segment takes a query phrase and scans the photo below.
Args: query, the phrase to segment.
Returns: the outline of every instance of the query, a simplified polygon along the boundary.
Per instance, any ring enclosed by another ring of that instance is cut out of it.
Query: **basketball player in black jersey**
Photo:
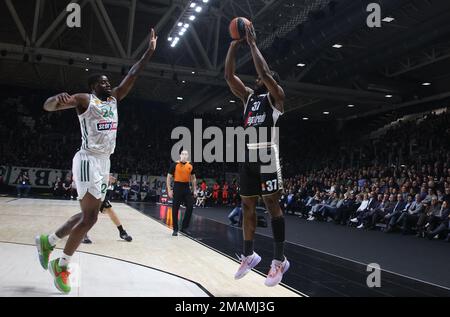
[[[240,267],[235,276],[235,280],[243,277],[260,262],[261,258],[253,249],[255,232],[257,223],[256,208],[258,198],[261,196],[270,214],[274,241],[274,256],[271,267],[265,282],[266,286],[274,286],[278,284],[289,267],[289,263],[284,254],[285,228],[285,221],[279,203],[280,193],[282,185],[281,169],[279,165],[278,148],[276,143],[270,142],[261,142],[260,137],[257,143],[247,144],[245,149],[238,149],[238,151],[245,150],[247,161],[240,166],[240,194],[242,198],[243,214],[244,254],[240,257],[241,263]],[[246,29],[246,39],[231,42],[225,64],[225,78],[233,94],[242,100],[244,105],[243,118],[243,128],[253,127],[257,130],[262,127],[268,129],[269,135],[277,123],[278,118],[283,114],[285,95],[283,90],[280,86],[278,75],[270,69],[266,61],[257,46],[254,27],[249,25]],[[258,76],[256,80],[254,89],[247,87],[235,73],[235,65],[236,53],[238,45],[248,43]],[[249,162],[249,153],[262,148],[266,149],[276,169],[269,171],[265,169],[261,160],[254,162]]]

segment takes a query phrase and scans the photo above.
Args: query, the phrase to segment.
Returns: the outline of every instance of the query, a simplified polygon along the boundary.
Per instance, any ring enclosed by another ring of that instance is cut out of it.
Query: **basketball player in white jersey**
[[[96,223],[101,204],[105,197],[107,190],[110,172],[110,156],[114,151],[116,143],[116,137],[118,121],[117,103],[127,96],[134,85],[135,81],[146,65],[156,49],[157,38],[152,28],[149,41],[149,46],[142,57],[130,70],[119,86],[112,88],[107,76],[101,75],[89,77],[89,85],[90,93],[82,93],[71,95],[63,93],[50,98],[45,102],[44,107],[45,111],[55,111],[76,108],[81,129],[82,143],[81,150],[74,155],[72,171],[76,185],[82,213],[74,216],[65,224],[54,233],[50,235],[39,235],[36,239],[40,262],[44,269],[48,268],[54,279],[55,286],[63,293],[69,293],[71,289],[69,278],[68,266],[72,257],[86,234]],[[50,254],[59,240],[67,235],[69,236],[61,258],[49,262]]]

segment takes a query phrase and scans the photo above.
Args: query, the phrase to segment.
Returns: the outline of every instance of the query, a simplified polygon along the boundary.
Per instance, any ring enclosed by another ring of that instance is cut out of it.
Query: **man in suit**
[[[383,195],[381,194],[380,193],[377,197],[375,192],[372,192],[370,196],[369,203],[366,209],[359,215],[360,225],[356,228],[361,229],[366,228],[370,225],[373,218],[374,213],[378,210],[381,205],[383,201]]]
[[[424,212],[419,218],[417,225],[418,230],[417,235],[419,237],[425,237],[425,231],[430,225],[432,226],[434,222],[434,217],[438,216],[440,212],[441,208],[442,207],[438,204],[438,200],[437,196],[433,196],[431,200],[431,203],[427,201],[423,202],[424,206]],[[431,231],[435,228],[431,227]]]
[[[344,196],[344,199],[341,206],[336,210],[335,219],[335,223],[339,224],[344,225],[346,224],[350,216],[359,206],[361,202],[356,200],[354,194],[350,194],[346,193]]]
[[[449,203],[448,201],[444,201],[440,210],[439,215],[435,216],[436,218],[437,227],[433,230],[427,233],[427,235],[428,239],[432,239],[437,236],[439,236],[438,237],[442,235],[447,234],[447,238],[446,241],[449,242],[450,231],[449,230],[449,222],[450,214]]]
[[[423,212],[424,207],[421,201],[420,194],[416,194],[414,202],[412,202],[408,209],[404,212],[401,215],[397,221],[397,224],[401,224],[401,229],[403,234],[404,234],[408,233],[411,229],[412,224],[417,224],[417,222],[420,216]]]
[[[405,208],[407,203],[403,200],[403,196],[399,193],[397,196],[397,202],[394,207],[391,213],[387,214],[385,217],[387,224],[387,228],[385,232],[388,233],[393,232],[397,219],[399,218],[402,212]]]
[[[376,209],[372,217],[372,220],[369,225],[370,229],[374,229],[376,224],[380,221],[385,221],[385,216],[391,213],[396,204],[394,195],[386,193],[383,198],[383,202],[380,205],[378,209]]]

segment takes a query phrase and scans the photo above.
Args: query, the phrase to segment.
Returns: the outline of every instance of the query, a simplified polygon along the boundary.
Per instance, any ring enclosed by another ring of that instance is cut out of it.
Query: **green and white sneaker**
[[[54,284],[57,289],[63,293],[66,294],[70,293],[71,290],[70,281],[69,277],[70,273],[67,266],[63,267],[59,265],[59,259],[56,259],[49,262],[49,271],[52,276],[53,276],[54,280]]]
[[[54,250],[54,246],[50,245],[49,241],[48,240],[48,235],[39,235],[41,236],[36,236],[35,241],[39,257],[39,260],[42,267],[46,270],[48,269],[48,265],[51,252]]]

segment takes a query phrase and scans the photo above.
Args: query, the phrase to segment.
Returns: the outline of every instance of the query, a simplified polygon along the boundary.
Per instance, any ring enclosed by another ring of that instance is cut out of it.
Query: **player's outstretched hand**
[[[154,29],[152,28],[151,30],[149,46],[150,50],[155,51],[156,49],[158,37],[157,37]]]

